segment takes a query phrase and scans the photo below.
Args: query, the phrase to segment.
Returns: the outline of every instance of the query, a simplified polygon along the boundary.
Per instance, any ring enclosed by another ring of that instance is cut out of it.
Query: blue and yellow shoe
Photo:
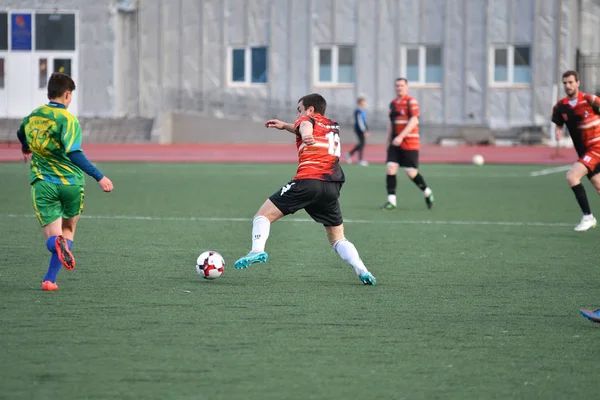
[[[259,252],[255,253],[251,253],[239,259],[233,264],[236,269],[242,269],[246,268],[255,263],[265,263],[268,259],[268,254],[265,252]]]
[[[596,310],[591,310],[584,309],[580,310],[580,312],[583,316],[591,321],[598,323],[600,323],[600,309]]]
[[[366,272],[366,273],[359,275],[360,280],[366,285],[375,285],[376,283],[376,279],[370,272]]]

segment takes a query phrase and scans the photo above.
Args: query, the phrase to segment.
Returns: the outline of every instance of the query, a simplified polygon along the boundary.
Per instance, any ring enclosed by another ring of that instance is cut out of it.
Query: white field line
[[[344,219],[345,223],[363,224],[402,225],[453,225],[476,226],[519,226],[542,227],[568,227],[573,225],[571,223],[553,222],[502,221],[478,221],[444,220],[374,220],[352,219]],[[80,217],[85,219],[108,220],[125,220],[148,221],[169,221],[192,222],[251,222],[253,218],[215,217],[172,217],[150,216],[105,216],[83,215]],[[306,223],[315,223],[311,218],[285,218],[281,220],[285,222]],[[18,219],[29,218],[34,218],[34,215],[16,214],[0,214],[0,218],[14,218]]]
[[[564,165],[566,166],[555,167],[531,172],[530,175],[532,177],[542,176],[557,173],[566,171],[570,169],[571,165]]]

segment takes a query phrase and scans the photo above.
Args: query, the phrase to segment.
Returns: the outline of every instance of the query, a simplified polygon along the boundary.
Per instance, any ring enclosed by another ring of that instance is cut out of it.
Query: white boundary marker
[[[544,176],[547,175],[566,171],[570,169],[571,165],[565,165],[563,166],[555,167],[531,172],[530,175],[532,177]]]
[[[503,221],[472,221],[450,220],[374,220],[352,219],[344,219],[345,223],[363,224],[420,225],[452,225],[475,226],[517,226],[540,227],[571,227],[572,223],[552,222],[535,222]],[[145,221],[170,221],[193,222],[251,222],[253,218],[217,217],[171,217],[149,216],[103,216],[83,215],[80,217],[85,219],[108,220],[122,220]],[[285,218],[280,221],[286,222],[305,223],[315,223],[311,218]],[[15,218],[19,219],[34,218],[34,215],[16,214],[0,214],[0,218]]]

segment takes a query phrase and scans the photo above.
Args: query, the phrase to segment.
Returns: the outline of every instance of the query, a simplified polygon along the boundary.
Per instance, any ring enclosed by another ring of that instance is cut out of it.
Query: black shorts
[[[418,169],[419,161],[419,150],[405,150],[399,147],[400,146],[389,145],[387,152],[387,163],[391,162],[396,163],[401,167],[406,168],[411,168]]]
[[[293,214],[299,210],[303,209],[317,222],[327,226],[340,226],[343,222],[339,201],[339,197],[342,183],[309,179],[293,180],[271,195],[269,198],[274,204],[284,215]]]
[[[588,172],[587,176],[589,180],[590,179],[596,175],[600,173],[600,164],[598,164],[595,168],[594,170],[589,170],[589,168],[588,167]]]

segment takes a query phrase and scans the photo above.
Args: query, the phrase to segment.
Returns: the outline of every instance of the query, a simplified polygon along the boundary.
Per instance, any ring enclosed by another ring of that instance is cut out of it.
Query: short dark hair
[[[55,72],[51,76],[48,82],[47,89],[47,93],[48,99],[54,99],[59,98],[64,95],[65,91],[74,91],[76,88],[75,84],[72,78],[66,74]]]
[[[366,101],[366,98],[362,96],[361,96],[357,98],[357,104],[359,104],[364,101]]]
[[[578,72],[573,70],[570,70],[563,73],[562,77],[563,79],[569,77],[569,76],[573,76],[577,82],[578,80],[579,82],[579,76]]]
[[[298,100],[299,104],[301,101],[305,109],[311,106],[314,107],[315,112],[322,115],[325,115],[327,105],[326,101],[323,96],[317,93],[313,93],[304,96]]]
[[[402,81],[404,81],[407,85],[408,83],[408,82],[407,78],[401,77],[399,79],[398,77],[395,81],[395,82]]]

